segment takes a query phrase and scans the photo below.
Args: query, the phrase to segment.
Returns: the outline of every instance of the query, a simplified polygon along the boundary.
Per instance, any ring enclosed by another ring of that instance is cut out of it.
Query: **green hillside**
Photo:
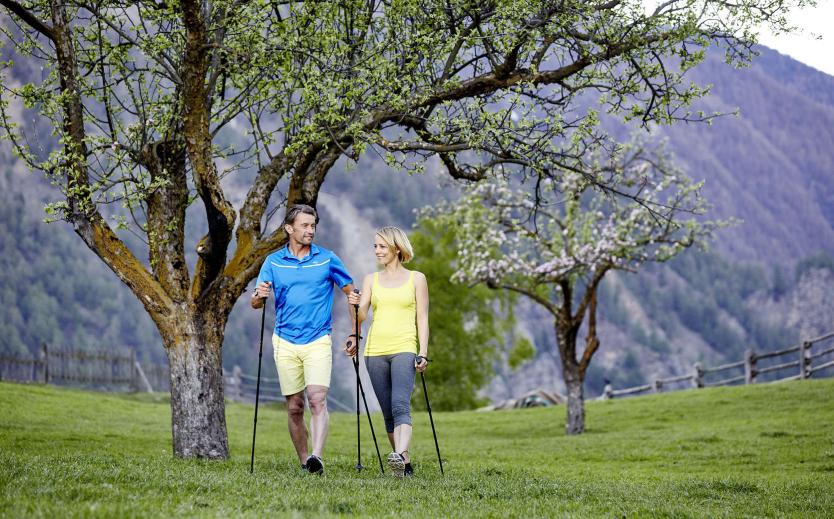
[[[437,413],[435,417],[447,471],[444,479],[438,475],[427,415],[415,415],[416,442],[412,450],[418,476],[400,483],[375,472],[369,433],[363,440],[365,472],[355,474],[354,415],[333,413],[324,477],[302,476],[293,462],[283,413],[266,407],[260,414],[255,476],[248,473],[253,407],[231,404],[226,408],[233,459],[228,462],[194,462],[173,460],[170,451],[170,410],[161,396],[103,394],[0,382],[0,517],[56,516],[165,517],[177,515],[234,517],[359,515],[363,516],[544,517],[831,517],[834,513],[834,405],[834,379],[678,392],[624,400],[588,403],[588,432],[580,437],[563,436],[564,408],[548,408],[486,413]],[[375,415],[378,433],[382,420]]]

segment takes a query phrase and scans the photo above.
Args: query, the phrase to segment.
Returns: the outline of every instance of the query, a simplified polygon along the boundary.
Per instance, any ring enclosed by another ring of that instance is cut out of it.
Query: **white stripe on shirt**
[[[331,259],[327,259],[326,261],[319,263],[307,265],[302,265],[302,268],[307,268],[325,265],[329,263]]]

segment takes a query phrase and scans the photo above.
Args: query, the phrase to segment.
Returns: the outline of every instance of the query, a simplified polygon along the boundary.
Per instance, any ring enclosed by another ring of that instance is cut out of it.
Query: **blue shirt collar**
[[[305,262],[309,260],[320,252],[320,248],[314,243],[311,245],[309,254],[300,260],[289,251],[288,244],[286,245],[278,251],[281,258],[301,262]]]

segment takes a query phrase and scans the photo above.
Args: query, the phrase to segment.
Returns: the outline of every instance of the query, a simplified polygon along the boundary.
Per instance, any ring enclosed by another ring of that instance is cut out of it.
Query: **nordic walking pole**
[[[360,419],[360,392],[359,387],[360,381],[358,363],[359,339],[359,334],[358,305],[354,305],[355,313],[355,333],[354,337],[356,346],[356,350],[352,358],[352,362],[355,369],[356,379],[356,416],[357,438],[357,462],[355,467],[357,471],[361,471],[363,467],[361,463],[361,442]]]
[[[358,313],[359,306],[354,304],[355,314],[355,328],[356,350],[355,354],[352,358],[356,374],[357,386],[357,442],[359,459],[356,466],[357,470],[361,470],[361,453],[359,450],[359,439],[360,435],[359,422],[359,393],[361,392],[362,399],[364,404],[377,454],[381,472],[384,476],[384,470],[380,452],[378,446],[372,421],[369,411],[366,398],[359,374],[359,364],[358,360],[359,344],[360,335]],[[354,288],[354,293],[359,294],[359,290]]]
[[[364,406],[366,411],[366,415],[368,419],[379,463],[381,472],[384,476],[384,470],[380,452],[376,438],[374,429],[371,417],[369,412],[366,398],[363,386],[360,379],[359,388],[361,393]],[[356,360],[356,365],[358,370],[358,360]]]
[[[357,471],[361,471],[363,467],[361,463],[361,442],[360,419],[360,403],[359,396],[360,398],[359,385],[359,376],[357,359],[354,357],[352,360],[356,373],[356,377],[357,381],[356,386],[356,416],[357,438],[357,462],[355,467]]]
[[[254,470],[254,463],[255,441],[256,436],[257,420],[259,401],[259,390],[261,370],[261,363],[263,348],[263,336],[266,308],[266,299],[263,302],[262,316],[260,330],[260,337],[259,358],[256,388],[256,397],[253,430],[253,435],[251,455],[250,466],[250,474],[252,474]]]
[[[442,463],[435,427],[433,420],[432,413],[427,392],[427,388],[425,380],[424,373],[420,372],[421,379],[425,397],[427,408],[429,415],[438,459],[439,466],[442,476],[444,473]],[[424,360],[428,362],[428,358]]]

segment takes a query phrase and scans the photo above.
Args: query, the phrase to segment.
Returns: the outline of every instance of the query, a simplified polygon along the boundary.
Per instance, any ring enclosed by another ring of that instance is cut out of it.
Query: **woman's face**
[[[397,253],[395,249],[390,248],[382,238],[379,235],[375,235],[374,252],[378,262],[382,265],[387,265],[397,258]]]

